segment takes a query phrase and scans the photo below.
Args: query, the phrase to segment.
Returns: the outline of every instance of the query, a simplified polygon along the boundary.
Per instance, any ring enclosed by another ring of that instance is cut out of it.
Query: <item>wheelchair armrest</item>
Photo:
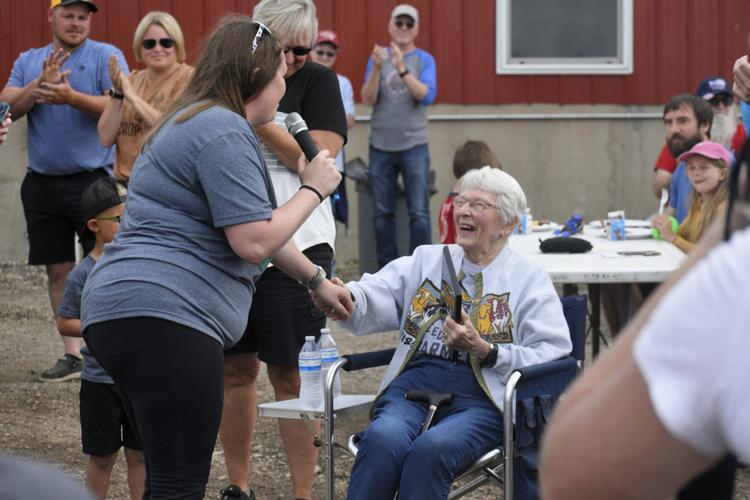
[[[389,364],[395,352],[395,348],[385,350],[368,352],[362,353],[350,354],[342,356],[344,363],[341,368],[346,371],[353,371],[365,369],[373,367],[382,366]]]
[[[520,372],[521,376],[520,382],[525,383],[567,372],[572,369],[575,374],[576,364],[576,359],[571,356],[518,369],[516,371]]]

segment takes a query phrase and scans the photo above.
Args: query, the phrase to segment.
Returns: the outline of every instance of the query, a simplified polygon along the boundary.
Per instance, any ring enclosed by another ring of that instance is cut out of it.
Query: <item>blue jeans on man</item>
[[[378,149],[370,146],[370,158],[369,167],[374,206],[374,214],[373,221],[376,239],[378,267],[381,267],[398,257],[396,225],[395,217],[398,192],[397,187],[397,177],[400,172],[403,179],[409,218],[410,241],[409,254],[418,246],[431,243],[431,232],[429,208],[429,184],[428,180],[430,161],[427,143],[403,151],[391,152]]]
[[[503,438],[502,414],[479,385],[470,365],[424,355],[416,355],[408,364],[404,371],[394,379],[375,404],[372,422],[362,434],[357,455],[350,478],[348,496],[351,500],[393,498],[398,489],[400,500],[446,498],[453,479],[483,454],[500,444]],[[427,411],[425,406],[405,399],[404,394],[413,387],[432,392],[452,392],[454,397],[453,401],[439,408],[434,418],[432,427],[420,435],[420,430]]]

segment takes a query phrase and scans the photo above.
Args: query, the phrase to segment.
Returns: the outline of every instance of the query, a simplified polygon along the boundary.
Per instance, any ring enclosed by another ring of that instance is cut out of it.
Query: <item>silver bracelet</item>
[[[316,272],[309,280],[305,281],[298,280],[298,283],[304,286],[308,289],[311,290],[315,289],[321,285],[327,276],[325,270],[320,266],[316,266]]]

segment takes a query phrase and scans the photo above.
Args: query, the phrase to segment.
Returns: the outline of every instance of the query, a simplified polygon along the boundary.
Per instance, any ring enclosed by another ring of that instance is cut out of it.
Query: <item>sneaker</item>
[[[80,378],[83,360],[71,354],[66,353],[63,357],[59,358],[54,366],[41,374],[41,380],[47,382],[56,382]]]
[[[255,500],[255,495],[252,489],[250,489],[249,494],[245,494],[243,490],[239,486],[232,484],[226,488],[219,491],[221,495],[220,500]]]

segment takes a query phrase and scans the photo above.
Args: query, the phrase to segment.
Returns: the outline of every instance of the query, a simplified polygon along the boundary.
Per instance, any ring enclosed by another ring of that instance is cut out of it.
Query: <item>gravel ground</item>
[[[10,263],[0,265],[0,338],[2,342],[0,352],[0,450],[16,455],[31,457],[45,461],[83,481],[87,458],[81,453],[78,411],[78,382],[42,383],[37,381],[40,372],[50,366],[59,355],[60,342],[52,321],[46,290],[46,279],[42,268]],[[259,498],[291,498],[290,480],[276,422],[270,418],[258,418],[252,454],[253,468],[251,482]],[[395,336],[390,334],[355,337],[331,325],[341,353],[360,352],[394,346]],[[382,375],[382,368],[364,373],[347,374],[342,379],[344,393],[373,393]],[[227,484],[222,446],[217,443],[206,498],[218,498],[220,489]],[[112,476],[109,498],[128,499],[124,459],[120,456]],[[343,419],[337,423],[339,441],[366,424],[365,415]],[[337,497],[343,497],[351,459],[342,456],[337,462]],[[737,498],[747,498],[750,493],[750,475],[744,470],[739,476]],[[264,373],[259,383],[259,402],[273,400],[270,386]],[[339,273],[345,278],[356,278],[356,260],[339,264]],[[466,498],[498,498],[497,490],[486,487]],[[323,476],[319,473],[316,479],[314,498],[324,498]]]

